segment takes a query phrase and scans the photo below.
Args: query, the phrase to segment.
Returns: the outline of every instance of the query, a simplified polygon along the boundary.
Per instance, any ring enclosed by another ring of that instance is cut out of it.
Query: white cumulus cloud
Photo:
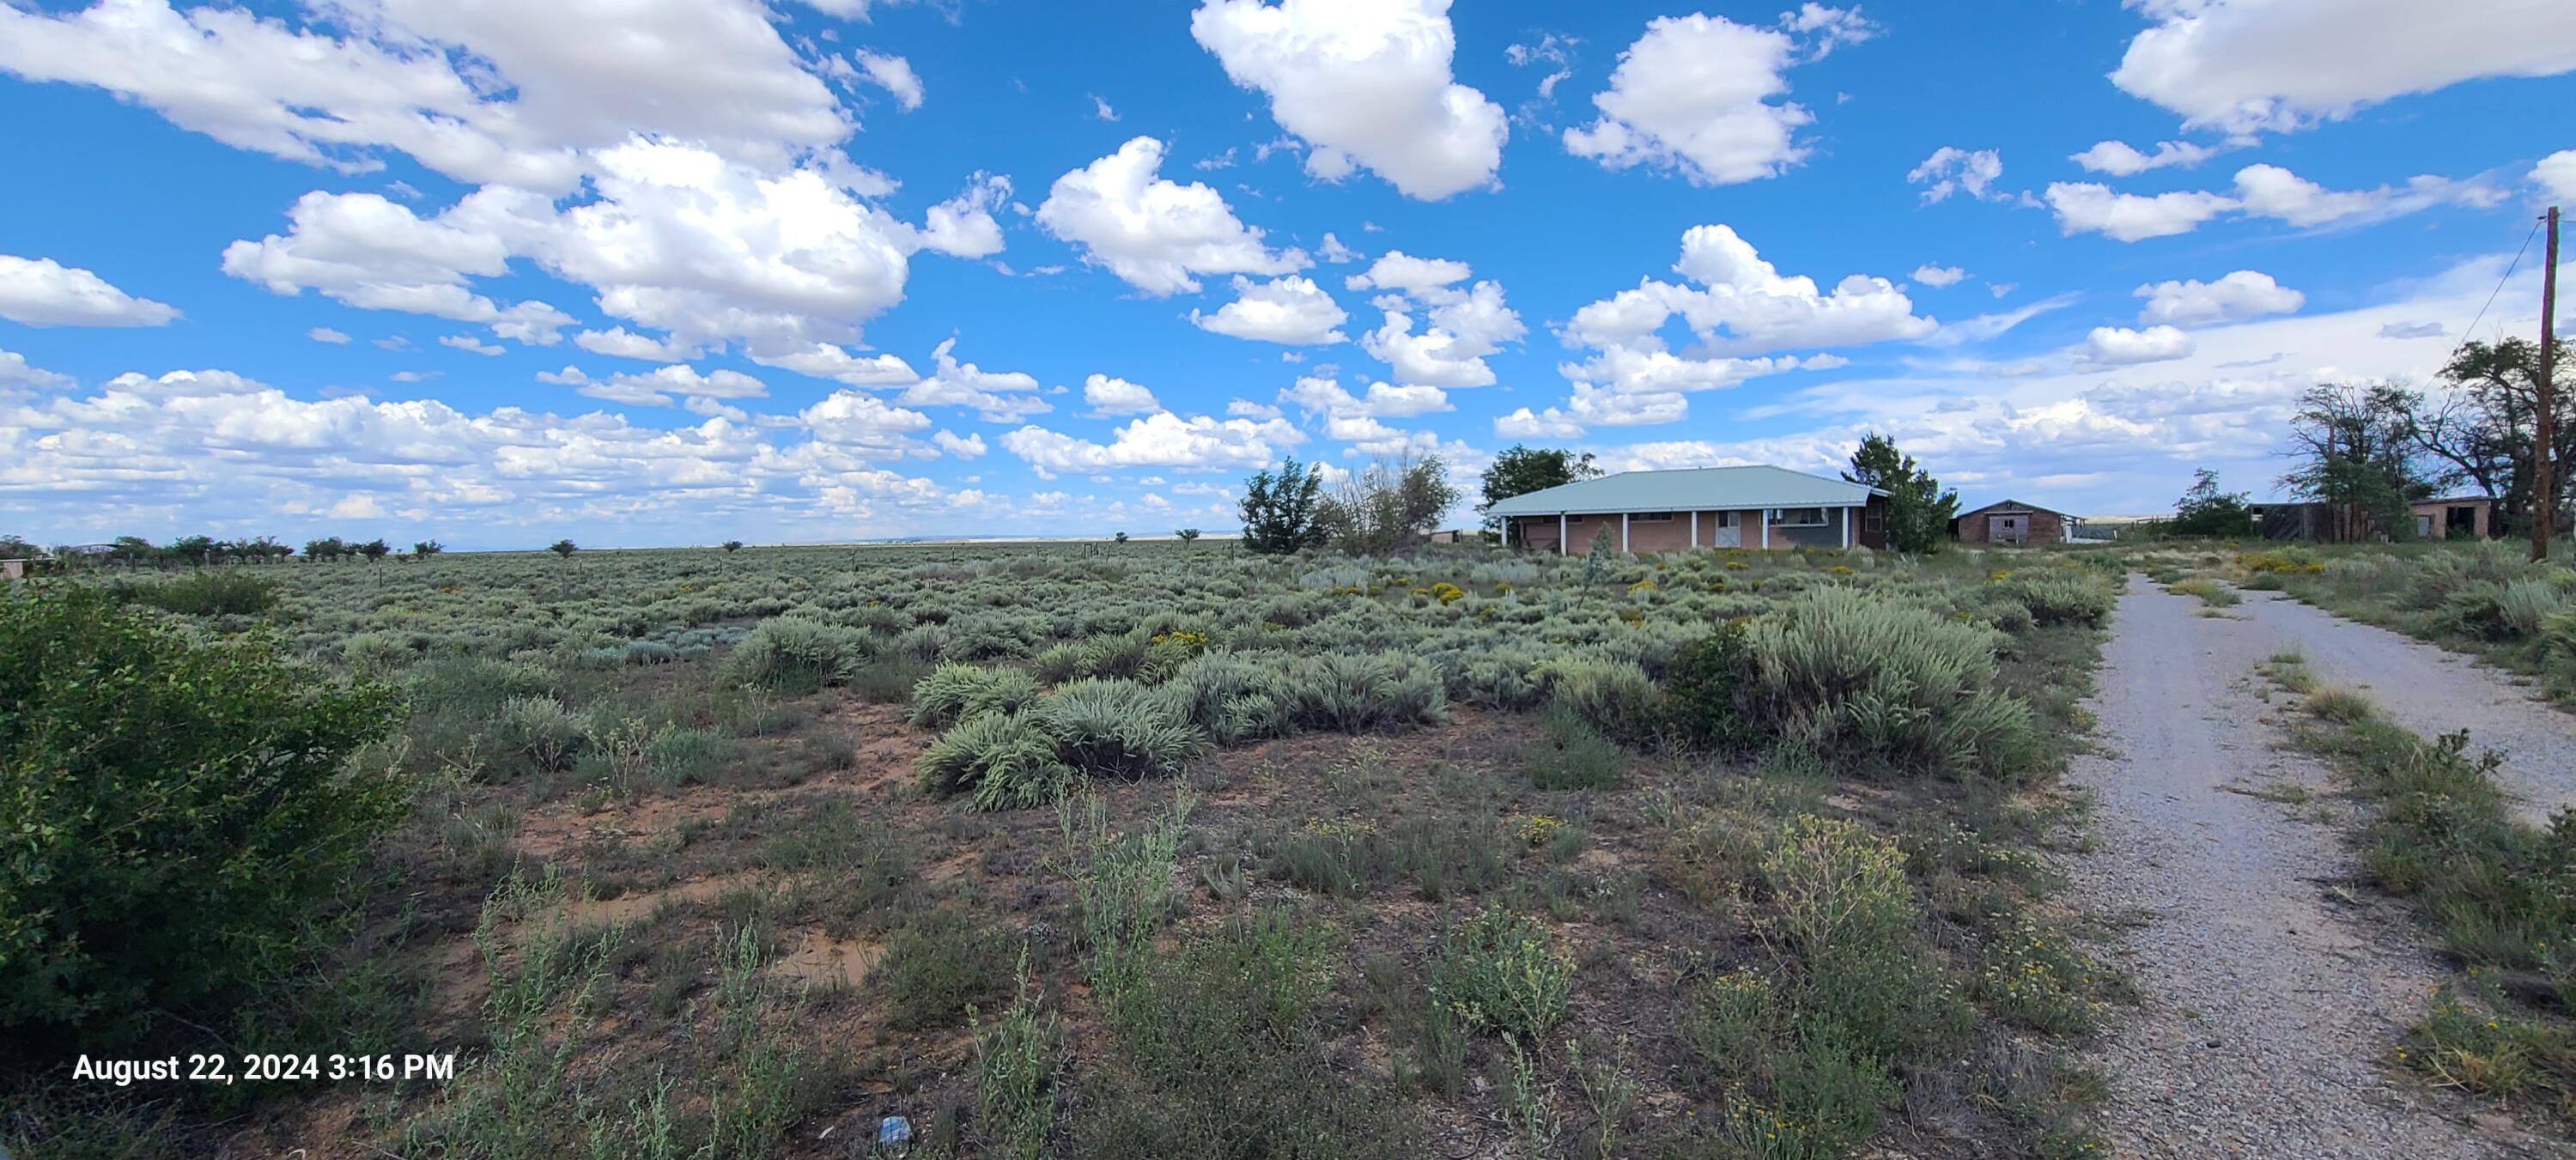
[[[1239,338],[1292,345],[1326,345],[1346,341],[1346,336],[1338,327],[1349,318],[1347,312],[1310,278],[1290,274],[1261,284],[1239,275],[1232,280],[1238,297],[1212,313],[1190,312],[1190,321],[1203,329]]]
[[[2436,5],[2411,0],[2140,0],[2133,4],[2157,23],[2134,38],[2111,81],[2123,90],[2182,115],[2187,124],[2241,133],[2292,129],[2324,119],[2345,117],[2362,106],[2479,78],[2552,76],[2576,69],[2576,5],[2524,0],[2464,0]]]
[[[1339,180],[1361,166],[1376,172],[1408,197],[1435,201],[1494,183],[1508,129],[1503,110],[1474,89],[1453,80],[1455,36],[1444,0],[1208,0],[1192,17],[1192,33],[1201,46],[1215,55],[1235,84],[1265,93],[1277,124],[1308,144],[1307,172],[1326,181]]]
[[[1726,185],[1774,177],[1803,160],[1809,151],[1794,135],[1814,117],[1795,102],[1777,101],[1790,89],[1783,71],[1793,63],[1798,43],[1786,32],[1737,24],[1722,17],[1694,15],[1652,19],[1645,33],[1622,53],[1608,89],[1592,98],[1601,115],[1589,125],[1565,130],[1562,140],[1569,151],[1615,169],[1646,165],[1679,173],[1696,185]]]
[[[2237,270],[2209,283],[2192,280],[2167,281],[2138,287],[2134,295],[2147,300],[2139,315],[2142,324],[2192,326],[2236,321],[2273,314],[2295,313],[2306,299],[2299,291],[2280,286],[2271,275],[2249,270]]]
[[[27,325],[96,327],[159,326],[178,318],[179,310],[166,304],[131,296],[87,269],[64,266],[49,258],[30,259],[0,253],[0,317]]]
[[[1138,289],[1157,297],[1200,290],[1199,274],[1286,274],[1311,264],[1301,250],[1272,251],[1263,244],[1263,233],[1240,222],[1217,191],[1201,183],[1180,184],[1158,177],[1166,147],[1156,138],[1140,136],[1125,143],[1115,152],[1060,177],[1036,212],[1036,221],[1051,234],[1084,249],[1085,259],[1103,266]]]

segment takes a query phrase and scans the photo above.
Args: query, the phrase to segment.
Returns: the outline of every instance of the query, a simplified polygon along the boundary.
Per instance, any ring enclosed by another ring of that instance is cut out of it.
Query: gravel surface
[[[2121,928],[2113,958],[2135,978],[2143,1001],[2104,1034],[2097,1058],[2110,1081],[2106,1118],[2120,1156],[2315,1158],[2552,1156],[2563,1154],[2460,1099],[2387,1073],[2380,1065],[2445,973],[2403,909],[2336,888],[2354,870],[2334,828],[2310,819],[2316,811],[2243,793],[2294,782],[2322,795],[2331,778],[2310,760],[2276,749],[2277,729],[2266,718],[2287,705],[2259,699],[2254,671],[2278,646],[2239,622],[2197,616],[2198,600],[2168,595],[2137,578],[2121,601],[2094,702],[2104,753],[2080,758],[2070,776],[2095,795],[2094,850],[2067,861],[2076,902]]]
[[[2272,642],[2270,649],[2294,648],[2306,658],[2308,668],[2328,686],[2363,690],[2388,718],[2427,738],[2468,728],[2473,749],[2493,749],[2506,759],[2497,777],[2526,819],[2545,826],[2549,813],[2576,803],[2576,717],[2538,700],[2532,687],[2514,684],[2514,675],[2388,630],[2343,619],[2275,593],[2247,591],[2245,603],[2231,612]]]

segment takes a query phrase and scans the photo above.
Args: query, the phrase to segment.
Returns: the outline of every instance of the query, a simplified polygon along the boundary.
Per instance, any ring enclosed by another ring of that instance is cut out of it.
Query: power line
[[[2493,304],[2517,267],[2520,260],[2528,251],[2532,238],[2537,236],[2542,223],[2536,220],[2523,244],[2499,281],[2497,286],[2452,351],[2444,360],[2443,366],[2447,368],[2472,338],[2476,327]]]

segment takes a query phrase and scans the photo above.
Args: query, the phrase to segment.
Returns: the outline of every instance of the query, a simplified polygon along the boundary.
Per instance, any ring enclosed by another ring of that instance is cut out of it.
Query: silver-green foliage
[[[729,682],[763,687],[808,690],[836,684],[869,655],[869,641],[866,632],[801,617],[780,617],[762,621],[747,634],[727,658],[724,673]]]
[[[1054,740],[1058,757],[1068,766],[1090,775],[1133,779],[1176,774],[1184,763],[1209,749],[1208,736],[1184,716],[1172,697],[1132,681],[1087,679],[1064,684],[1037,701],[1028,714],[1035,726]]]
[[[1014,712],[1036,701],[1040,692],[1036,680],[1023,670],[1003,668],[981,668],[968,664],[943,663],[923,678],[914,686],[912,721],[915,725],[936,728],[989,712]]]
[[[1057,757],[1054,739],[1020,713],[991,712],[969,718],[933,741],[916,761],[916,771],[923,788],[940,796],[970,795],[969,807],[988,811],[1042,806],[1059,798],[1073,774]]]
[[[1837,586],[1810,589],[1748,627],[1749,706],[1762,723],[1787,736],[1868,766],[1896,772],[2011,774],[2026,765],[2036,750],[2028,706],[1994,687],[2001,634],[1990,628],[1942,615],[1909,600]]]

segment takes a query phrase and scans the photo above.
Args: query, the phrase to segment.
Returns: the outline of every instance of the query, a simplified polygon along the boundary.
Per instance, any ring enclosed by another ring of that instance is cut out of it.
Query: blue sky
[[[840,0],[348,0],[300,5],[0,0],[0,140],[16,179],[0,185],[0,529],[54,543],[190,533],[438,537],[452,546],[612,545],[1229,528],[1241,477],[1285,454],[1351,471],[1387,455],[1439,454],[1465,477],[1513,442],[1583,447],[1616,469],[1764,462],[1830,472],[1863,430],[1886,430],[1974,503],[2009,495],[2097,515],[2164,509],[2200,465],[2265,494],[2296,393],[2323,379],[2426,378],[2459,339],[2536,330],[2537,246],[2469,333],[2543,204],[2576,198],[2576,142],[2531,113],[2576,99],[2576,7],[2497,0],[2050,0],[2028,3],[1582,5],[1423,0],[1164,0],[1126,5]]]

